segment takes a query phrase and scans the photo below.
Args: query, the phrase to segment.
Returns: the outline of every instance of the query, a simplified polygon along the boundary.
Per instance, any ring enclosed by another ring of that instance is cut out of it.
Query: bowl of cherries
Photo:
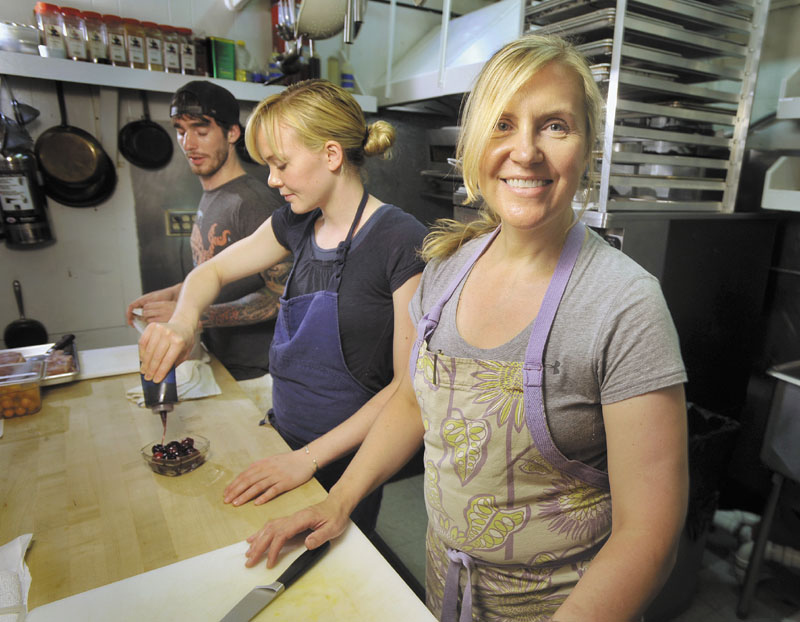
[[[150,443],[141,449],[141,454],[145,461],[155,473],[170,476],[178,476],[193,470],[204,463],[210,446],[209,440],[196,434],[194,437],[186,437],[181,440],[174,440],[167,443],[160,442]]]

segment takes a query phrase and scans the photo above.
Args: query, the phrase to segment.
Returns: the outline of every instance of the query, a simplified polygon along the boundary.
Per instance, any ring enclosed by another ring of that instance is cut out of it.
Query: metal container
[[[47,214],[47,202],[43,186],[40,182],[36,158],[32,153],[22,152],[6,155],[0,158],[0,200],[7,247],[19,249],[38,247],[52,243],[54,239]]]

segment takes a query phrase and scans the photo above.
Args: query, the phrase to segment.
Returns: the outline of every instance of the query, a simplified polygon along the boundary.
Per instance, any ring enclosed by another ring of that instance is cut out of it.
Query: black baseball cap
[[[226,89],[208,81],[199,80],[189,82],[176,91],[170,105],[170,118],[186,114],[198,116],[208,116],[225,125],[239,125],[239,105],[233,95]]]

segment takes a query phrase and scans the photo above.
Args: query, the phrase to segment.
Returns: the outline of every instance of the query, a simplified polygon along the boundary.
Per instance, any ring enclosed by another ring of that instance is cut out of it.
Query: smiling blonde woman
[[[460,149],[468,191],[485,202],[483,220],[467,227],[446,224],[425,244],[429,261],[409,309],[418,330],[408,373],[376,421],[351,464],[323,502],[284,519],[275,520],[250,538],[249,564],[265,553],[271,566],[286,539],[307,528],[309,549],[339,534],[356,502],[395,471],[425,443],[425,495],[428,517],[426,591],[427,605],[442,620],[619,621],[638,620],[671,571],[685,515],[688,485],[686,413],[683,390],[686,377],[673,324],[656,279],[575,219],[571,201],[588,167],[601,101],[585,60],[561,39],[531,35],[510,43],[492,57],[482,71],[466,105]]]

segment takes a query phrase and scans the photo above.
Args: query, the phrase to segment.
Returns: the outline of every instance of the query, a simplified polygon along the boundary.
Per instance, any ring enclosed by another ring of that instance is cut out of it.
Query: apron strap
[[[450,561],[446,578],[440,622],[472,622],[473,618],[472,611],[472,571],[475,565],[474,560],[466,553],[452,549],[447,549],[447,555]],[[458,597],[461,568],[466,568],[467,576],[460,616],[458,614]]]
[[[345,240],[339,243],[337,247],[337,255],[334,264],[334,272],[331,278],[331,283],[329,284],[328,291],[334,291],[338,292],[347,255],[350,249],[355,230],[363,214],[369,195],[365,188],[363,194]]]
[[[535,321],[526,352],[526,356],[523,368],[523,380],[524,410],[527,425],[538,450],[553,466],[594,486],[607,489],[609,485],[607,474],[577,461],[567,459],[556,447],[548,431],[545,414],[543,388],[544,364],[544,352],[554,319],[580,251],[586,233],[585,226],[581,223],[576,223],[569,232],[554,273]]]
[[[478,259],[497,236],[500,230],[499,225],[476,250],[470,260],[464,263],[455,278],[453,278],[448,287],[435,304],[420,320],[417,326],[417,338],[413,346],[409,360],[411,377],[413,377],[420,348],[424,341],[429,338],[438,325],[443,308],[460,283],[464,279]]]

